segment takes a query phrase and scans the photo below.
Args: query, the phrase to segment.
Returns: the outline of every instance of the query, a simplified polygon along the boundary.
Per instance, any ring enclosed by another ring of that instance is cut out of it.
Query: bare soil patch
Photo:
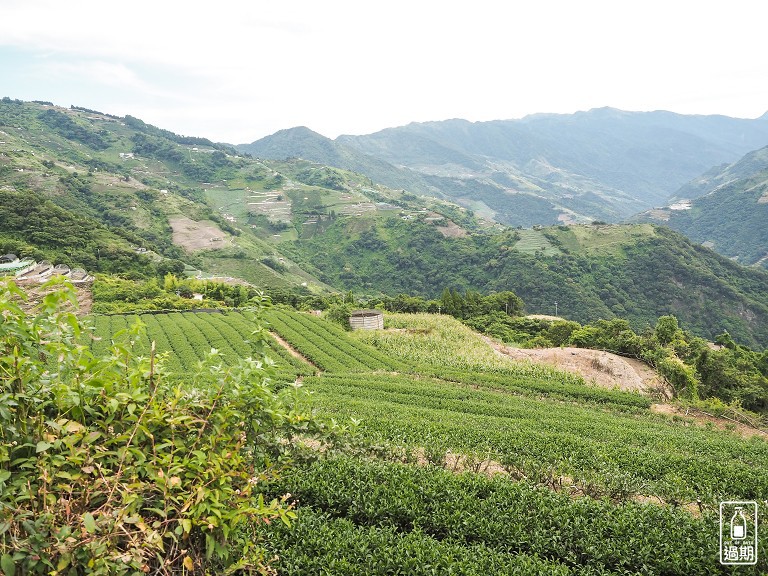
[[[437,230],[446,237],[451,238],[462,238],[467,236],[467,231],[452,221],[448,220],[447,221],[446,225],[440,226],[436,226]]]
[[[282,338],[275,332],[270,332],[271,336],[294,357],[303,361],[314,367],[315,369],[320,370],[318,366],[317,366],[312,362],[295,349],[286,341]]]
[[[45,296],[61,288],[61,286],[53,286],[44,288],[38,282],[22,281],[15,280],[18,285],[27,295],[28,299],[20,304],[21,308],[28,313],[33,313],[39,306]],[[93,304],[92,297],[92,281],[74,285],[77,302],[77,308],[72,310],[77,316],[83,316],[90,313]]]
[[[232,243],[229,235],[222,231],[214,222],[208,221],[195,221],[183,216],[174,216],[169,218],[169,223],[173,231],[173,242],[190,252],[215,249],[224,247]]]
[[[673,397],[666,384],[654,370],[637,360],[623,357],[609,352],[571,347],[555,348],[526,349],[516,348],[499,343],[489,338],[483,338],[500,354],[510,357],[516,360],[549,365],[560,370],[578,374],[588,381],[605,388],[639,392],[645,394],[661,394],[667,398]]]

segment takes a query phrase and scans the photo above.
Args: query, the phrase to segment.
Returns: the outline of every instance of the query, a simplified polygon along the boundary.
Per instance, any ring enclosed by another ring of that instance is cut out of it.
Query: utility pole
[[[558,314],[558,303],[556,302],[554,302],[555,306],[555,316],[559,315]]]

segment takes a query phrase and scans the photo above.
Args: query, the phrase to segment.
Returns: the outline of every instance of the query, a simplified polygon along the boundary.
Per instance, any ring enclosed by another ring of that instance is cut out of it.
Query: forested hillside
[[[768,146],[748,154],[733,164],[717,167],[688,183],[676,192],[671,206],[646,212],[635,219],[643,221],[660,222],[684,234],[693,241],[707,245],[717,252],[746,265],[761,265],[768,268],[768,174]]]
[[[639,330],[666,314],[675,314],[687,329],[710,338],[726,330],[743,343],[763,348],[768,342],[768,272],[745,269],[663,227],[641,226],[583,226],[550,228],[536,231],[512,230],[494,235],[473,235],[463,238],[446,238],[431,223],[394,220],[369,221],[368,226],[352,228],[343,221],[336,222],[320,236],[298,240],[290,250],[293,257],[326,282],[360,292],[410,293],[436,298],[444,288],[475,289],[485,292],[512,290],[524,300],[527,313],[555,314],[556,302],[558,314],[582,322],[615,317],[626,318]]]
[[[26,102],[4,98],[0,102],[0,191],[5,209],[0,230],[0,249],[5,253],[85,267],[91,271],[143,275],[190,272],[240,278],[263,287],[287,287],[305,284],[316,290],[328,288],[282,256],[276,245],[332,213],[351,214],[378,209],[398,209],[385,203],[392,200],[416,210],[428,204],[375,184],[367,177],[302,161],[267,163],[236,152],[232,147],[198,137],[181,136],[129,116],[122,117],[77,107],[61,108],[46,102]]]
[[[557,313],[581,322],[613,317],[628,318],[638,330],[665,314],[675,314],[687,329],[710,338],[727,329],[738,341],[760,348],[768,341],[766,274],[744,269],[669,232],[648,226],[564,226],[530,230],[513,230],[492,224],[455,204],[389,188],[364,175],[295,158],[279,162],[255,159],[203,138],[180,136],[128,116],[121,118],[95,111],[4,99],[0,103],[0,188],[4,206],[0,242],[1,251],[131,276],[162,277],[165,273],[228,276],[248,281],[257,288],[315,293],[346,289],[369,295],[403,293],[436,297],[446,288],[491,291],[513,290],[523,298],[530,312]],[[481,149],[455,153],[456,162]],[[723,130],[724,138],[734,146],[732,129]]]

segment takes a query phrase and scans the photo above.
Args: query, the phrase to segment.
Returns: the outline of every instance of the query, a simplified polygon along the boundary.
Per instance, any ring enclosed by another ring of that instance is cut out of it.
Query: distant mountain
[[[714,168],[683,186],[674,194],[672,203],[664,208],[647,211],[632,220],[636,221],[662,222],[696,242],[705,244],[720,253],[747,265],[759,264],[768,268],[768,146],[748,154],[735,163]]]
[[[692,116],[663,112],[627,112],[607,107],[574,114],[539,114],[516,120],[481,122],[454,120],[411,124],[362,136],[342,136],[318,149],[317,140],[293,138],[290,148],[279,142],[286,138],[281,132],[238,149],[273,159],[287,154],[362,172],[375,180],[419,194],[441,195],[505,224],[525,226],[598,220],[615,222],[665,202],[681,185],[716,165],[733,162],[748,151],[768,144],[768,117],[750,120],[716,116]],[[384,164],[372,165],[373,158],[397,168],[400,178],[397,184],[387,178]]]
[[[180,136],[128,116],[119,117],[83,109],[66,109],[47,104],[0,99],[0,251],[133,277],[161,277],[167,271],[195,271],[244,279],[267,290],[327,291],[347,288],[366,295],[406,293],[436,296],[445,288],[517,291],[531,312],[551,313],[557,301],[560,314],[583,321],[612,317],[628,318],[637,328],[654,323],[660,314],[677,314],[686,328],[709,337],[727,329],[738,341],[759,347],[768,346],[768,271],[743,267],[690,242],[667,228],[651,226],[558,226],[537,230],[514,230],[481,222],[455,204],[415,196],[379,184],[370,177],[302,159],[283,160],[253,159],[205,139]],[[534,186],[506,164],[506,171],[488,179],[426,174],[403,168],[404,173],[434,183],[457,198],[485,193],[489,198],[502,186]],[[303,129],[280,134],[286,147],[294,139],[322,154],[387,169],[387,163]],[[450,154],[451,161],[479,171],[485,161],[481,155],[421,137],[403,139],[405,156]],[[545,213],[547,204],[536,204],[534,194],[519,193],[504,215]],[[472,124],[460,122],[441,127],[448,131]]]
[[[388,162],[366,154],[354,148],[339,143],[305,127],[296,127],[279,131],[274,134],[251,143],[237,146],[239,151],[264,159],[281,160],[300,158],[328,166],[335,167],[366,175],[372,180],[391,188],[405,189],[416,194],[442,196],[438,189],[430,185],[419,173],[398,167]]]

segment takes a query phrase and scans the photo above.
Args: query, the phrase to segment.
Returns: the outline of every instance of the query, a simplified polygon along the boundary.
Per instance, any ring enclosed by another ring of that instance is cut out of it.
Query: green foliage
[[[380,291],[393,296],[400,293],[438,299],[446,286],[460,292],[477,291],[484,293],[511,291],[523,300],[528,314],[554,314],[557,301],[559,314],[581,323],[613,318],[625,318],[636,331],[654,324],[660,316],[674,314],[691,332],[710,339],[726,329],[742,343],[758,348],[768,345],[768,296],[764,288],[768,281],[768,272],[744,268],[692,243],[668,229],[648,226],[577,227],[575,232],[549,229],[553,238],[562,240],[568,251],[557,255],[523,253],[515,249],[516,240],[513,231],[446,239],[433,227],[421,222],[393,219],[362,229],[345,218],[333,222],[322,234],[297,240],[290,257],[327,283],[363,294]]]
[[[288,574],[318,573],[326,569],[317,560],[326,560],[336,574],[391,573],[428,574],[441,573],[484,574],[730,574],[730,567],[719,567],[716,561],[718,538],[716,513],[709,511],[699,518],[682,509],[629,502],[620,506],[601,499],[578,498],[526,483],[468,473],[456,474],[430,466],[419,467],[347,458],[320,461],[267,487],[270,495],[291,491],[303,503],[294,529],[279,529],[271,550],[280,556],[280,566]],[[763,572],[768,565],[763,558],[754,573]],[[392,556],[381,552],[391,545]],[[761,547],[767,537],[760,535]]]
[[[655,336],[661,345],[668,345],[672,343],[674,339],[682,335],[682,332],[679,328],[677,318],[673,316],[663,316],[658,319],[655,329]]]
[[[93,286],[93,313],[122,313],[158,310],[183,310],[197,308],[239,307],[261,302],[263,294],[251,286],[226,284],[221,282],[188,278],[178,278],[170,273],[166,273],[161,286],[156,278],[145,280],[130,280],[112,276],[98,276]],[[194,292],[203,295],[203,300],[193,299]],[[166,266],[158,266],[158,272],[166,270]]]
[[[69,115],[54,109],[47,109],[38,116],[45,124],[66,138],[72,140],[82,143],[96,150],[103,150],[109,147],[109,143],[104,140],[101,135],[73,120]]]
[[[660,359],[655,366],[658,370],[672,386],[676,394],[681,395],[685,394],[689,398],[694,400],[698,399],[698,382],[693,367],[686,364],[678,358],[668,356]]]
[[[26,296],[11,283],[0,296],[0,460],[0,554],[4,573],[9,574],[9,558],[23,574],[131,574],[153,571],[264,569],[264,557],[249,528],[254,522],[279,519],[286,523],[295,517],[288,495],[269,500],[252,492],[259,482],[273,478],[290,464],[294,435],[328,439],[337,433],[310,414],[293,388],[276,395],[267,384],[269,373],[259,361],[248,358],[227,368],[213,353],[182,384],[166,378],[161,357],[133,355],[132,349],[143,337],[140,325],[121,334],[105,354],[97,356],[78,343],[82,329],[76,318],[63,307],[75,303],[71,286],[45,296],[35,317],[26,315],[18,303]]]
[[[293,347],[314,364],[328,372],[348,372],[393,371],[406,369],[406,363],[389,357],[375,349],[348,336],[339,326],[309,315],[277,308],[272,308],[264,315],[267,322]]]
[[[764,443],[650,414],[647,396],[587,386],[580,378],[541,366],[500,358],[476,333],[447,315],[387,315],[387,326],[397,330],[344,332],[325,319],[278,308],[267,311],[270,328],[325,370],[320,376],[304,371],[303,385],[312,395],[314,408],[340,421],[359,420],[351,450],[364,458],[334,457],[292,470],[257,485],[269,502],[290,493],[300,501],[292,527],[242,524],[251,541],[264,543],[276,569],[289,574],[307,574],[325,570],[341,574],[376,572],[429,573],[426,563],[462,573],[629,573],[694,571],[712,563],[700,552],[718,544],[712,521],[719,500],[737,497],[763,500],[768,492],[768,452]],[[232,354],[226,347],[264,337],[241,332],[253,328],[244,315],[228,314],[154,314],[141,317],[159,347],[191,366],[205,348],[221,346],[221,362],[228,364]],[[634,345],[624,322],[608,321],[597,324],[597,342]],[[508,317],[522,328],[528,320],[539,336],[555,326],[570,334],[579,330],[566,322]],[[96,317],[97,332],[106,320],[105,334],[131,324],[129,316]],[[670,357],[681,338],[663,348],[652,334],[640,337]],[[677,507],[701,499],[702,518]],[[280,350],[277,370],[289,375]],[[688,351],[698,348],[683,332]],[[133,345],[137,353],[144,354],[141,342]],[[92,345],[108,347],[103,338]],[[485,478],[493,472],[505,478]]]
[[[354,308],[353,304],[345,304],[334,304],[327,309],[325,313],[325,318],[329,321],[341,326],[346,331],[351,330],[349,319]]]
[[[476,291],[468,290],[463,295],[456,290],[452,290],[445,288],[441,296],[440,301],[443,312],[452,316],[463,319],[500,312],[512,316],[520,315],[523,309],[523,301],[510,291],[506,291],[485,296]]]
[[[242,358],[263,356],[262,363],[275,371],[269,377],[278,382],[294,382],[298,376],[314,374],[314,368],[290,354],[269,335],[257,322],[252,310],[239,312],[216,311],[183,313],[179,312],[127,315],[93,316],[94,331],[89,340],[90,348],[95,355],[107,353],[116,334],[122,333],[139,321],[146,327],[147,341],[134,342],[134,350],[137,354],[146,355],[150,353],[148,342],[155,341],[157,353],[166,354],[164,365],[169,374],[184,375],[196,371],[197,364],[215,349],[218,358],[226,364],[234,365]]]
[[[133,134],[133,150],[137,154],[163,161],[169,162],[178,167],[189,178],[200,181],[210,181],[221,175],[223,170],[232,166],[224,153],[220,151],[197,153],[192,151],[181,147],[174,142],[169,140],[142,133]]]
[[[299,181],[307,184],[340,191],[347,189],[344,177],[339,171],[325,166],[320,167],[308,167],[299,171],[295,174],[295,178]]]
[[[0,190],[0,205],[4,206],[0,213],[0,240],[5,250],[36,259],[47,259],[53,262],[82,267],[90,271],[120,273],[144,276],[152,269],[146,256],[136,254],[123,238],[118,237],[96,221],[59,207],[40,195],[30,191],[19,192]]]
[[[541,374],[529,384],[526,379],[502,374],[489,378],[479,373],[464,372],[464,376],[437,378],[379,375],[325,374],[304,379],[305,388],[312,393],[315,407],[340,419],[354,418],[362,421],[356,431],[363,445],[370,445],[373,454],[387,454],[402,461],[417,462],[419,454],[439,452],[470,456],[486,467],[501,468],[512,477],[552,487],[563,476],[569,477],[570,493],[606,497],[625,502],[635,495],[657,496],[665,502],[681,504],[702,500],[709,507],[731,497],[762,500],[768,492],[768,445],[759,439],[750,443],[735,435],[694,427],[688,422],[675,422],[647,412],[648,399],[623,393],[601,395],[611,391],[599,390],[589,399],[590,388],[582,384],[582,395],[564,379]],[[438,466],[462,471],[461,463],[442,458]],[[620,494],[611,495],[619,478],[625,485]]]
[[[761,263],[765,267],[764,257],[768,254],[768,230],[765,225],[768,214],[768,206],[763,199],[767,192],[766,181],[768,174],[768,148],[764,147],[749,153],[737,162],[724,167],[716,167],[676,192],[676,196],[693,200],[689,210],[666,210],[665,225],[684,234],[696,243],[709,243],[715,251],[746,265]],[[645,214],[638,217],[650,220],[653,216]]]
[[[523,317],[511,317],[498,313],[490,314],[465,319],[464,323],[478,331],[495,337],[503,341],[526,347],[549,347],[566,345],[570,340],[574,332],[582,327],[574,321],[557,320],[553,321],[539,318]]]
[[[552,576],[566,576],[571,572],[562,564],[522,552],[514,553],[494,550],[480,542],[467,545],[431,535],[420,530],[402,531],[390,525],[364,524],[305,507],[291,530],[278,526],[270,535],[270,552],[280,557],[275,567],[284,575],[333,574],[392,574],[405,573],[415,576],[441,574],[479,575],[484,574],[504,575],[545,574]]]

